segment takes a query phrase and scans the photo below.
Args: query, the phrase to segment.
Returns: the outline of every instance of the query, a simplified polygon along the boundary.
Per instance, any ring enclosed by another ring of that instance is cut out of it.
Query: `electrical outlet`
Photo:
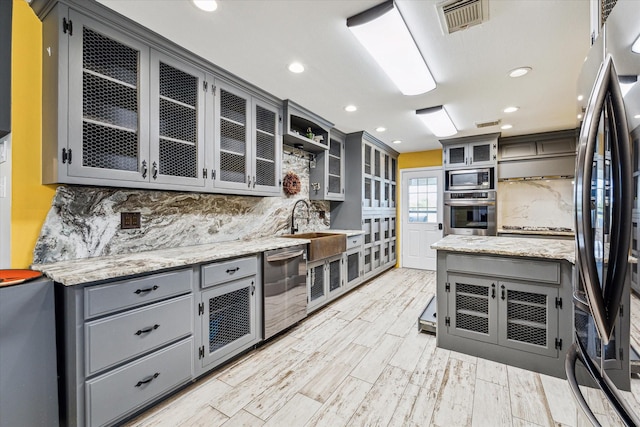
[[[319,218],[321,219],[325,219],[325,211],[321,210],[319,212]]]
[[[139,229],[141,225],[141,216],[140,212],[121,212],[121,229]]]

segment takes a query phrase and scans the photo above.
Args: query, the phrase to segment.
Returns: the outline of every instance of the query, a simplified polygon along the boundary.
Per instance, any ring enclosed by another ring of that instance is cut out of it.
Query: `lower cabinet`
[[[56,284],[56,306],[58,313],[58,351],[61,356],[60,390],[61,394],[61,424],[71,426],[92,426],[113,425],[193,379],[193,330],[193,268],[186,269],[150,275],[134,279],[114,281],[106,284],[69,286]]]
[[[207,264],[200,267],[200,295],[196,302],[197,306],[196,334],[198,338],[195,372],[197,376],[210,370],[236,355],[256,344],[261,340],[262,323],[262,284],[260,262],[260,256],[255,255]]]
[[[466,254],[438,251],[437,294],[437,342],[440,347],[560,377],[564,377],[564,361],[567,349],[572,341],[572,267],[567,261],[517,258]]]
[[[307,312],[310,312],[322,306],[343,292],[345,285],[343,275],[343,255],[337,255],[326,259],[310,262],[307,265],[308,301]]]

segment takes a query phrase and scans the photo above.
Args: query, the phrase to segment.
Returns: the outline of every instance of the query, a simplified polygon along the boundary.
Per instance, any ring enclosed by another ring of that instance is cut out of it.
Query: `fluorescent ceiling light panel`
[[[451,120],[443,106],[434,107],[416,110],[417,115],[434,135],[438,137],[445,137],[454,135],[457,133],[457,129]]]
[[[435,89],[436,84],[424,60],[398,9],[393,0],[389,0],[366,11],[347,19],[347,26],[404,95],[417,95]]]

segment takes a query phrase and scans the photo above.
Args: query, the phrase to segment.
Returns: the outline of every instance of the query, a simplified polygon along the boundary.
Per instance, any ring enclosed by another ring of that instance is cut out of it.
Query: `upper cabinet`
[[[255,99],[246,92],[217,80],[216,85],[216,121],[217,127],[215,148],[217,153],[213,179],[216,187],[249,192],[256,190],[261,193],[271,193],[278,194],[280,190],[280,177],[281,141],[279,135],[279,110],[273,106]]]
[[[94,18],[93,11],[79,11],[56,2],[43,19],[43,182],[259,195],[276,195],[280,193],[280,183],[282,148],[280,105],[250,88],[232,84],[233,79],[216,74],[217,70],[183,52],[173,52],[150,39],[142,38],[140,31],[126,31],[111,25],[109,19]],[[100,10],[101,6],[90,2],[88,6]]]
[[[310,190],[309,188],[310,199],[315,200],[343,201],[345,197],[344,183],[345,151],[345,135],[335,129],[331,131],[328,150],[324,150],[316,155],[315,168],[312,163],[310,170]]]
[[[443,163],[446,168],[466,168],[480,166],[495,166],[497,162],[498,133],[483,135],[449,139],[440,141],[443,146]]]
[[[11,60],[12,28],[12,13],[13,1],[0,1],[0,139],[11,130],[11,70],[12,64]]]
[[[329,149],[329,134],[333,124],[311,112],[303,107],[290,100],[284,100],[284,143],[314,153],[322,152]]]

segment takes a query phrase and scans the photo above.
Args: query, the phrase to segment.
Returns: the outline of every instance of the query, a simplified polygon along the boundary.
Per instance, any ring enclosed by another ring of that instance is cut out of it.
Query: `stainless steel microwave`
[[[495,189],[495,168],[478,168],[480,169],[462,170],[449,170],[445,171],[445,191],[491,190]]]

